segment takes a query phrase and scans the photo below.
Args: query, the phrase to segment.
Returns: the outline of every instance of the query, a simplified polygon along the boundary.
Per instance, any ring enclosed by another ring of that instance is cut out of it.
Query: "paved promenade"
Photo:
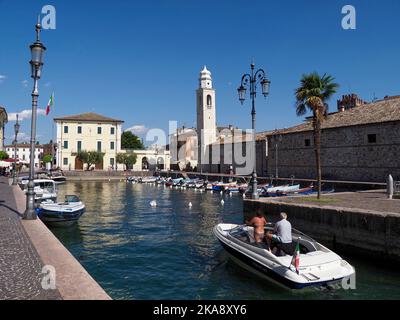
[[[345,208],[366,211],[372,213],[389,214],[396,214],[400,215],[400,200],[398,199],[389,200],[385,190],[375,190],[371,191],[353,192],[335,193],[322,195],[322,201],[318,202],[315,195],[310,197],[293,197],[271,198],[261,198],[260,201],[269,202],[271,201],[298,204],[307,204],[320,207],[330,207]]]
[[[18,299],[37,299],[41,300],[56,299],[62,299],[58,290],[43,290],[41,284],[44,274],[41,274],[43,264],[38,254],[23,227],[21,221],[20,213],[18,212],[16,202],[12,188],[8,185],[8,179],[4,177],[0,177],[0,299],[5,299],[9,300]]]

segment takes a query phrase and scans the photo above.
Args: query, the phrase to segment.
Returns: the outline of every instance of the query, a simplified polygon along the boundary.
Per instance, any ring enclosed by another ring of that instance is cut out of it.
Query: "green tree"
[[[47,154],[45,155],[44,155],[42,160],[44,164],[45,163],[51,163],[53,161],[53,157],[51,155]]]
[[[122,149],[126,149],[141,150],[145,149],[145,148],[142,142],[139,137],[135,135],[131,132],[130,131],[126,131],[122,133],[121,138],[121,145]]]
[[[297,88],[295,92],[296,100],[296,112],[298,116],[304,116],[309,110],[313,114],[312,119],[314,142],[314,147],[315,151],[318,187],[318,199],[320,199],[321,191],[321,179],[322,175],[321,168],[321,125],[328,111],[328,105],[326,102],[337,92],[339,85],[333,81],[335,80],[332,76],[324,74],[322,77],[317,73],[315,72],[310,74],[306,74],[302,76],[300,87]]]
[[[124,164],[126,170],[130,169],[136,163],[137,159],[137,155],[134,153],[118,153],[116,159],[117,163]]]
[[[4,160],[9,159],[9,155],[4,151],[0,151],[0,160]]]
[[[104,153],[99,152],[95,151],[87,151],[83,150],[83,151],[78,152],[76,157],[85,164],[87,164],[87,170],[89,170],[92,165],[95,165],[100,163],[103,161]]]

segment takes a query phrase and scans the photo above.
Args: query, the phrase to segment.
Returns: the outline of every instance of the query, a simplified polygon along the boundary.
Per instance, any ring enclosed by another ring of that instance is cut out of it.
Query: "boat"
[[[197,180],[195,183],[195,188],[197,189],[201,189],[205,187],[205,181],[203,180]]]
[[[212,189],[214,191],[224,191],[228,188],[229,184],[228,183],[221,182],[213,184]]]
[[[35,179],[34,182],[35,202],[52,201],[56,201],[57,197],[57,191],[56,184],[53,180],[47,179]],[[28,184],[29,180],[23,179],[21,180],[20,180],[19,184],[22,190],[26,193],[28,188]]]
[[[355,274],[355,269],[338,255],[309,237],[297,230],[292,229],[293,244],[299,243],[300,248],[300,252],[298,272],[292,265],[293,256],[284,253],[279,257],[267,249],[266,245],[254,243],[254,231],[253,227],[243,225],[229,224],[219,224],[214,227],[213,232],[225,250],[232,256],[234,261],[258,275],[287,288],[292,289],[301,289],[309,287],[320,287],[332,285],[341,281],[349,278]],[[266,232],[273,230],[275,224],[268,224],[266,227]]]
[[[172,182],[172,186],[179,186],[184,179],[182,178],[176,178],[178,179],[173,179]]]
[[[38,217],[46,224],[53,226],[68,226],[78,221],[79,218],[84,214],[85,210],[85,205],[81,201],[78,196],[74,195],[65,195],[65,202],[56,203],[52,202],[45,202],[41,203],[37,210]]]
[[[154,183],[159,179],[156,177],[142,177],[144,178],[140,178],[139,181],[141,183]]]
[[[62,184],[66,182],[67,180],[67,179],[61,170],[51,170],[49,174],[48,173],[48,178],[54,181],[55,181],[56,184]]]

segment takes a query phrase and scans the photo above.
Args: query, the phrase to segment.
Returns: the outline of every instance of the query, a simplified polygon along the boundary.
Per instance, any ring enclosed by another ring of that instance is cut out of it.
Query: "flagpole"
[[[297,254],[297,246],[299,246],[301,238],[300,236],[297,241],[296,248],[291,260],[291,262],[288,268],[289,269],[291,270],[291,266],[293,265],[293,262]],[[297,270],[296,273],[298,273]]]

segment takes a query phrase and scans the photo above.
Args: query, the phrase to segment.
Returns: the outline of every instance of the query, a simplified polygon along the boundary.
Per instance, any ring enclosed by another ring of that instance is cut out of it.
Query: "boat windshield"
[[[231,236],[242,241],[249,242],[250,242],[250,239],[248,231],[242,226],[238,226],[238,227],[233,228],[229,233]]]
[[[74,195],[66,195],[65,197],[65,201],[69,203],[78,202],[80,202],[80,200],[78,196]]]
[[[35,182],[35,187],[39,187],[43,191],[52,193],[56,190],[54,190],[54,186],[52,182]]]

